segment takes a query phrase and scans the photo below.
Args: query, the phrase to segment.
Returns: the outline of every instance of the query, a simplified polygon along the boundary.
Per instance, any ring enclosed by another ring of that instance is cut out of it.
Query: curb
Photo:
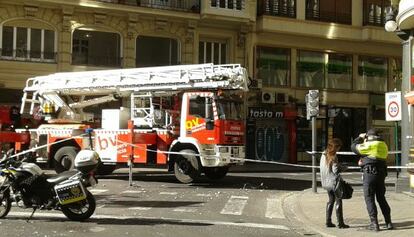
[[[306,216],[303,211],[302,202],[298,201],[303,194],[303,192],[308,192],[312,189],[306,189],[299,193],[291,192],[284,196],[282,200],[282,207],[286,218],[293,227],[292,230],[293,230],[301,235],[305,236],[310,235],[318,235],[326,237],[337,237],[334,235],[330,234],[315,226]]]

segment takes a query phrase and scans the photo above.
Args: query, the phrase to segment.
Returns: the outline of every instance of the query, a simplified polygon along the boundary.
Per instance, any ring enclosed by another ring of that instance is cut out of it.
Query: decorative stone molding
[[[65,31],[70,31],[71,29],[71,22],[74,10],[74,8],[72,7],[64,7],[62,10],[62,30]]]
[[[187,26],[185,38],[185,42],[187,43],[191,43],[195,40],[194,39],[195,30],[197,26],[197,22],[195,21],[189,21]]]
[[[127,34],[126,36],[128,40],[130,40],[134,39],[135,35],[136,35],[135,30],[136,25],[137,27],[138,17],[136,14],[129,14],[128,17],[128,27]]]
[[[168,20],[164,19],[156,19],[155,22],[155,30],[158,31],[166,31],[168,27]]]
[[[35,17],[37,12],[38,12],[38,8],[37,6],[29,5],[24,5],[25,17]]]
[[[95,12],[94,17],[95,24],[103,24],[105,21],[107,17],[107,15],[103,13],[96,13]]]

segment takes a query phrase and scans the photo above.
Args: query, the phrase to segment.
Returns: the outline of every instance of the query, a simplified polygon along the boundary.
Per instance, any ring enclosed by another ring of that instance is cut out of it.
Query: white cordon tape
[[[46,144],[41,146],[39,146],[23,151],[19,153],[13,155],[9,157],[12,158],[29,153],[52,145],[60,143],[77,138],[82,138],[82,136],[88,135],[86,134],[82,134],[80,135],[68,138],[51,143]]]
[[[260,160],[250,159],[235,157],[230,157],[231,160],[235,160],[247,162],[261,163],[281,165],[286,166],[306,168],[319,168],[319,166],[306,165],[292,164],[273,161],[266,161]],[[80,138],[89,134],[83,134],[68,138],[51,143],[40,146],[15,154],[10,157],[11,158],[26,154],[49,146],[67,141],[76,138]],[[186,153],[178,152],[160,151],[148,149],[145,149],[146,151],[158,153],[171,154],[186,155],[197,156],[201,156],[200,154]],[[387,169],[408,169],[414,167],[404,166],[388,166]],[[119,143],[134,147],[142,150],[143,148],[131,143],[125,142],[118,140]],[[357,155],[352,152],[337,152],[337,154],[344,155]],[[362,167],[356,166],[351,166],[347,169],[359,169]],[[322,152],[313,152],[307,151],[308,154],[322,154]],[[400,151],[390,151],[389,154],[400,154]]]
[[[261,163],[274,164],[288,166],[306,168],[319,168],[319,166],[305,165],[292,164],[273,161],[266,161],[260,160],[250,159],[235,157],[230,157],[231,160],[247,161],[250,162]],[[172,154],[186,155],[197,156],[202,156],[199,154],[185,153],[179,152],[159,151],[148,149],[145,150],[148,151],[157,153]],[[387,166],[388,169],[407,169],[412,168],[414,167],[402,166]],[[117,141],[119,142],[126,145],[135,147],[136,148],[143,150],[143,148],[133,144],[121,141]],[[351,152],[337,152],[337,154],[346,155],[356,155],[355,153]],[[347,169],[361,169],[361,167],[357,166],[348,166]],[[397,154],[402,153],[399,151],[390,151],[389,154]],[[321,154],[324,152],[306,152],[309,154]]]

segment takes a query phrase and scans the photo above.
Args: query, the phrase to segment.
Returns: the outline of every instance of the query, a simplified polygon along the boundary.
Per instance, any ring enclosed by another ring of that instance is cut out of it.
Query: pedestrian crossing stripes
[[[109,220],[107,219],[118,220],[125,220],[136,219],[154,221],[166,221],[176,223],[189,223],[209,225],[233,226],[253,228],[273,229],[278,230],[290,230],[290,228],[286,226],[282,225],[269,224],[246,222],[232,222],[212,220],[197,219],[191,218],[193,219],[183,219],[173,218],[157,217],[147,216],[149,217],[140,216],[140,217],[124,215],[122,216],[116,215],[94,214],[91,218],[91,220],[98,220],[102,219]],[[67,219],[63,214],[59,213],[41,212],[37,212],[36,215],[37,218],[60,219]],[[17,217],[27,217],[31,213],[25,212],[16,212],[12,211],[8,216]]]
[[[197,208],[193,207],[178,207],[180,208],[176,208],[172,211],[177,212],[196,212],[197,210]]]
[[[229,199],[224,207],[220,213],[222,214],[235,215],[241,215],[245,206],[246,206],[248,199],[248,197],[246,196],[231,196],[231,198]]]
[[[182,201],[183,205],[169,207],[164,199],[158,200],[142,200],[143,206],[135,205],[125,206],[123,210],[128,211],[141,212],[144,214],[169,211],[173,213],[202,213],[206,210],[222,215],[232,215],[236,216],[247,215],[252,215],[251,211],[251,207],[247,208],[249,203],[249,197],[233,195],[224,199],[222,198],[215,199],[214,195],[208,194],[199,193],[194,194],[193,198],[198,197],[199,201],[195,200],[189,201]],[[269,196],[264,196],[260,198],[264,208],[259,209],[255,208],[254,216],[261,216],[270,219],[284,219],[285,215],[282,206],[282,202],[283,196],[279,195],[271,195]],[[105,213],[114,208],[119,208],[119,206],[113,203],[121,200],[122,196],[117,195],[113,196],[106,196],[102,199],[97,198],[97,209]],[[101,194],[109,191],[105,189],[91,189],[90,191],[95,194]],[[158,192],[159,195],[176,195],[178,192]],[[137,190],[127,190],[120,193],[139,193],[144,192]],[[256,200],[252,200],[251,204],[257,203]],[[134,199],[131,199],[131,203],[133,203]],[[210,197],[207,199],[203,198],[205,197]],[[15,207],[15,203],[11,204]],[[170,199],[170,196],[165,197]],[[179,204],[180,200],[176,203]],[[210,200],[214,200],[211,203]],[[223,204],[225,206],[219,206]],[[201,197],[203,201],[200,200]]]
[[[104,193],[108,191],[107,189],[90,189],[89,191],[93,194],[95,195]]]
[[[138,190],[125,190],[127,191],[123,191],[122,194],[137,194],[145,192],[146,191]]]
[[[274,197],[267,198],[266,215],[265,213],[266,218],[272,218],[270,219],[277,218],[285,218],[283,211],[281,199],[276,196],[272,196]]]
[[[141,210],[146,211],[144,210],[149,210],[152,208],[150,207],[131,207],[127,209],[132,210]]]
[[[216,210],[222,215],[234,215],[238,216],[243,215],[243,212],[245,212],[245,208],[248,204],[249,198],[248,196],[243,196],[231,195],[225,202],[223,208]],[[273,195],[268,197],[264,197],[266,205],[266,209],[262,212],[265,218],[272,219],[284,219],[285,217],[282,206],[281,195]],[[202,206],[208,206],[203,203],[201,205],[193,206],[182,206],[171,209],[171,211],[179,213],[187,213],[202,212],[203,208]],[[152,200],[154,203],[152,207],[144,206],[134,206],[126,207],[127,210],[136,211],[142,211],[157,210],[156,201]],[[110,199],[106,198],[107,199],[98,200],[97,203],[103,204],[96,208],[112,208]],[[138,194],[143,193],[146,191],[134,190],[127,190],[120,193],[123,194]],[[203,193],[198,193],[194,195],[200,198],[208,197],[209,201],[214,195]],[[173,196],[177,196],[177,192],[158,192],[159,195]],[[92,189],[91,191],[95,193],[102,193],[108,190],[100,190]],[[166,207],[160,207],[161,209]]]
[[[177,192],[161,192],[158,194],[163,195],[177,195]]]

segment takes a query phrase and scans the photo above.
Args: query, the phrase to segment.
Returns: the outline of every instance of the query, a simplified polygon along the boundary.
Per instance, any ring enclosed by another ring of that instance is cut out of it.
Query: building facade
[[[0,105],[20,105],[21,92],[27,78],[56,72],[201,63],[240,63],[248,69],[251,83],[246,105],[247,132],[249,140],[247,150],[249,158],[295,162],[306,161],[311,158],[304,152],[310,150],[311,138],[310,123],[306,120],[305,95],[310,89],[319,89],[321,96],[320,115],[317,120],[318,138],[318,151],[324,148],[327,138],[334,136],[343,139],[347,151],[352,139],[372,125],[382,129],[390,146],[394,145],[394,124],[385,122],[384,93],[401,87],[401,43],[396,35],[384,32],[385,7],[389,5],[389,0],[162,0],[31,0],[0,0],[0,94]]]

